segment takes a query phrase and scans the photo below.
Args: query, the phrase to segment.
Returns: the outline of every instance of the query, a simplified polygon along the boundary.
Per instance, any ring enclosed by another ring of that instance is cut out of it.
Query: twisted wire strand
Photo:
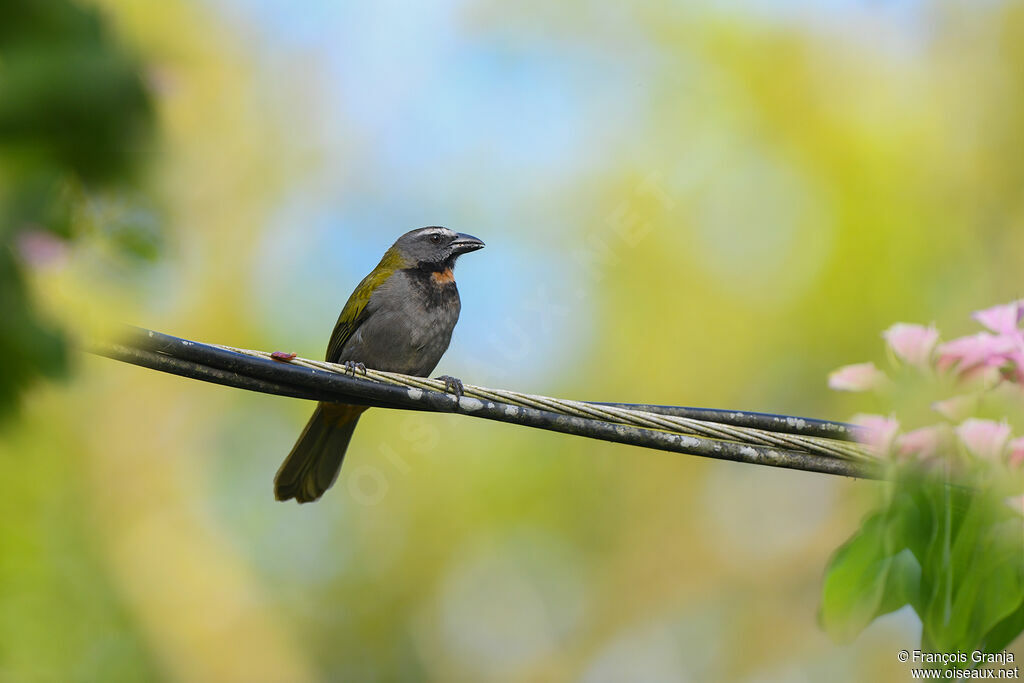
[[[267,353],[207,344],[140,328],[128,327],[118,342],[94,342],[85,349],[100,356],[194,380],[285,397],[395,409],[458,414],[581,437],[721,460],[858,478],[877,479],[885,476],[884,460],[875,458],[863,447],[849,442],[857,439],[862,428],[841,422],[766,413],[666,405],[573,401],[471,385],[461,399],[447,392],[444,381],[367,370],[366,377],[340,365]]]
[[[642,410],[549,397],[501,389],[494,389],[463,383],[464,396],[537,409],[568,416],[594,419],[687,435],[694,435],[744,444],[781,448],[865,463],[874,463],[876,459],[864,445],[835,439],[769,431],[762,429],[732,425],[684,417],[659,414]],[[410,388],[441,392],[446,390],[445,381],[375,370],[366,368],[354,372],[360,378]],[[345,365],[296,357],[287,363],[337,374],[354,374]],[[275,360],[270,352],[212,344],[216,348],[253,357]]]

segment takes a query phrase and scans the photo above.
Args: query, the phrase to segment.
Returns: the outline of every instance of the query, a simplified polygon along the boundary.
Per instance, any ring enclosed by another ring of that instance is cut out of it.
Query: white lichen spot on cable
[[[473,398],[461,397],[459,400],[459,404],[460,408],[468,412],[472,412],[480,409],[484,406],[483,402],[478,399]]]

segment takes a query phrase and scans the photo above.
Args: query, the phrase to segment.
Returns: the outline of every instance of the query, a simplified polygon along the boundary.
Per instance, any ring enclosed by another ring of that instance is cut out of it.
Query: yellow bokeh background
[[[272,501],[272,476],[312,408],[307,403],[202,384],[79,354],[67,382],[37,386],[2,432],[0,457],[0,680],[858,681],[908,679],[896,653],[919,645],[919,624],[909,611],[882,618],[852,644],[832,644],[815,621],[823,571],[830,554],[852,533],[876,492],[875,484],[650,451],[458,417],[371,410],[361,421],[340,479],[323,501],[302,507]],[[748,409],[838,419],[874,406],[827,391],[825,375],[843,363],[885,359],[879,332],[894,321],[936,323],[948,338],[971,331],[968,312],[1022,295],[1024,139],[1024,9],[1018,3],[918,2],[898,21],[879,3],[775,9],[642,2],[616,8],[577,2],[508,4],[482,0],[451,11],[459,40],[510,46],[500,59],[559,60],[554,44],[590,56],[597,90],[605,68],[631,87],[631,107],[583,110],[577,148],[587,150],[585,168],[550,151],[515,165],[515,179],[490,171],[492,148],[412,162],[398,186],[446,193],[460,230],[481,236],[489,247],[459,265],[464,317],[441,370],[470,381],[565,397]],[[160,138],[147,181],[164,211],[168,245],[159,263],[144,269],[81,242],[62,264],[32,274],[36,301],[83,341],[127,322],[194,339],[319,356],[346,295],[395,237],[416,224],[369,228],[347,219],[324,231],[274,218],[290,197],[320,197],[367,185],[356,160],[368,153],[359,120],[338,118],[322,47],[298,44],[271,54],[244,3],[101,1],[120,37],[147,63],[158,106]],[[274,297],[275,287],[333,248],[338,260],[315,290]],[[473,192],[485,184],[517,209],[492,213]],[[415,198],[381,185],[374,193],[416,215]],[[495,112],[471,101],[452,116],[478,120]],[[418,107],[447,111],[443,98],[424,97]],[[387,22],[373,40],[392,49]]]

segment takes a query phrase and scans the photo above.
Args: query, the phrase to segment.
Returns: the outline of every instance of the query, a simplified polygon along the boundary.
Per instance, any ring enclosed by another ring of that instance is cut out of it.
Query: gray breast
[[[356,330],[343,347],[340,360],[350,360],[363,363],[369,368],[421,376],[429,375],[435,368],[448,346],[462,306],[454,281],[439,283],[428,273],[415,270],[397,272],[375,291],[367,305],[367,318]]]

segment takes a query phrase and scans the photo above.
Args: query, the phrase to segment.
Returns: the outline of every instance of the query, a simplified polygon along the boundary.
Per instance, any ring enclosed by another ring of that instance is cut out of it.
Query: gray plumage
[[[461,310],[461,305],[453,274],[454,262],[462,254],[482,248],[485,244],[477,238],[439,227],[429,227],[407,232],[387,251],[379,264],[353,291],[340,315],[328,346],[325,360],[426,377],[432,372],[448,347]],[[279,501],[294,498],[300,503],[317,500],[336,481],[349,441],[364,407],[320,403],[275,478],[275,495]]]
[[[327,358],[334,362],[352,361],[375,369],[425,377],[434,370],[448,347],[461,310],[461,303],[454,279],[442,287],[433,282],[434,274],[414,268],[396,272],[373,292],[366,307],[367,319],[353,332],[335,358]]]

